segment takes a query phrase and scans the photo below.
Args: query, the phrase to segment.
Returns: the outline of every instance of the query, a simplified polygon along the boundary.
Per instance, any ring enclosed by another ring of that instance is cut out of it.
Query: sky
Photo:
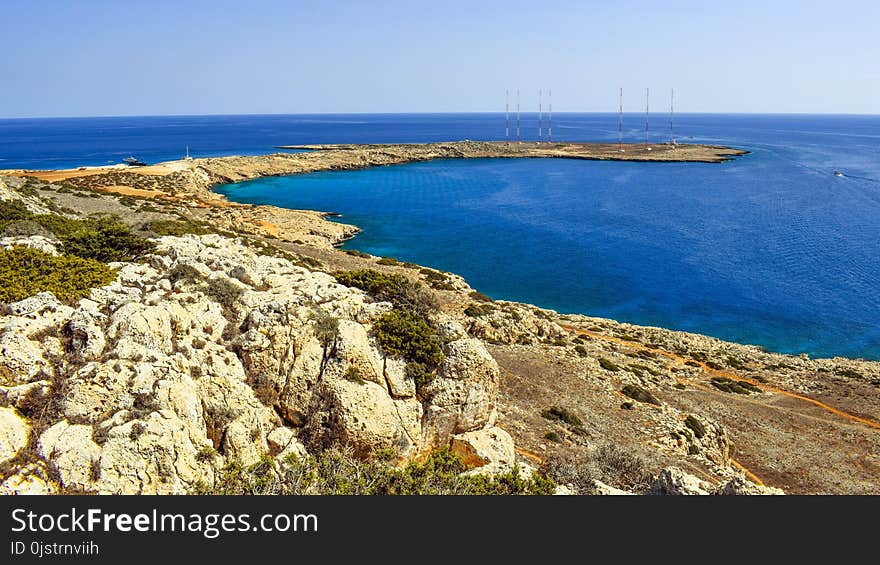
[[[504,111],[505,90],[520,90],[523,109],[537,109],[538,89],[552,90],[554,112],[608,112],[617,110],[618,88],[623,87],[625,110],[643,109],[646,87],[652,90],[652,107],[668,108],[670,88],[675,87],[676,112],[838,113],[880,114],[880,3],[875,0],[713,2],[680,0],[552,1],[418,1],[174,0],[127,1],[85,0],[1,0],[0,11],[0,117],[26,117],[193,114]]]

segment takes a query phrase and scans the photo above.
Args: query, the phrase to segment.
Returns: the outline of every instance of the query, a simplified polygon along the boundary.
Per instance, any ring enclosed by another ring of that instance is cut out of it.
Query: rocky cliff
[[[0,321],[2,432],[0,455],[6,470],[4,492],[185,493],[198,481],[211,483],[225,462],[234,460],[248,466],[267,454],[277,458],[344,445],[363,455],[391,449],[402,462],[455,442],[462,450],[489,454],[478,465],[511,465],[514,457],[511,436],[495,426],[499,368],[482,344],[452,320],[444,319],[444,360],[435,379],[421,391],[405,373],[402,360],[386,356],[371,336],[371,324],[392,305],[371,300],[361,291],[340,285],[332,276],[295,266],[286,259],[259,255],[234,240],[215,235],[159,238],[155,252],[145,264],[115,264],[117,279],[74,305],[63,304],[48,292],[8,305]],[[329,335],[315,326],[330,319],[337,329]],[[43,241],[24,239],[17,244],[45,245]]]

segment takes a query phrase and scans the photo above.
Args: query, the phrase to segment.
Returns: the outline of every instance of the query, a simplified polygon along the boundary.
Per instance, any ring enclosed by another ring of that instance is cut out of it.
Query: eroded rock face
[[[266,456],[280,458],[332,447],[350,447],[362,455],[391,448],[404,461],[429,450],[448,446],[454,436],[490,469],[508,468],[514,459],[511,437],[494,426],[499,369],[484,347],[450,319],[440,320],[452,340],[444,346],[445,360],[432,383],[417,390],[401,359],[386,358],[371,336],[372,323],[392,306],[373,301],[360,291],[339,285],[332,276],[295,266],[285,259],[258,255],[240,243],[215,235],[159,238],[156,254],[143,264],[116,264],[117,280],[74,305],[63,305],[47,292],[11,305],[0,319],[0,412],[6,437],[0,440],[0,456],[9,460],[26,442],[31,429],[12,407],[48,408],[36,445],[40,461],[22,466],[5,481],[3,491],[130,493],[186,493],[200,483],[212,484],[220,467],[233,460],[249,465]],[[336,318],[339,332],[329,338],[316,330],[316,319]]]

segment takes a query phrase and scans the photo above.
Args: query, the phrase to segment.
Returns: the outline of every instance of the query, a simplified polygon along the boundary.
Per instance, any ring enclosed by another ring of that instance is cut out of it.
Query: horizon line
[[[420,111],[400,112],[315,112],[293,113],[285,112],[275,113],[271,112],[219,113],[192,114],[184,113],[160,114],[116,114],[94,115],[38,116],[20,116],[4,117],[0,116],[0,120],[37,120],[70,119],[123,118],[199,117],[248,116],[292,116],[371,115],[455,115],[504,114],[504,110],[492,110],[490,111]],[[836,112],[782,112],[778,111],[766,112],[707,111],[688,112],[675,111],[675,116],[688,115],[730,115],[803,116],[842,116],[876,117],[880,114],[868,113]],[[617,111],[553,111],[557,115],[574,114],[617,114]],[[644,115],[643,111],[635,110],[622,113]],[[664,115],[669,111],[658,111],[651,114]],[[538,111],[527,111],[520,114],[538,114]]]

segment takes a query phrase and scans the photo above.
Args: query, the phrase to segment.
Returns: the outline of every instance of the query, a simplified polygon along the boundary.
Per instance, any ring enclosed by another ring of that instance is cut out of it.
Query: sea
[[[880,116],[677,114],[670,127],[668,115],[650,116],[648,142],[716,143],[751,152],[722,164],[601,162],[555,159],[512,159],[443,160],[350,171],[267,178],[217,188],[234,201],[334,212],[363,231],[343,246],[458,273],[478,290],[497,299],[522,301],[557,310],[705,334],[785,353],[880,359]],[[183,157],[187,146],[192,157],[265,154],[289,144],[418,142],[460,140],[505,140],[504,113],[478,114],[403,114],[192,116],[0,120],[0,168],[46,169],[118,163],[130,155],[151,163]],[[552,134],[555,141],[617,141],[617,114],[553,113]],[[645,142],[645,116],[624,114],[624,142]],[[521,115],[521,139],[532,141],[538,138],[538,115]],[[547,138],[545,114],[542,133]]]

